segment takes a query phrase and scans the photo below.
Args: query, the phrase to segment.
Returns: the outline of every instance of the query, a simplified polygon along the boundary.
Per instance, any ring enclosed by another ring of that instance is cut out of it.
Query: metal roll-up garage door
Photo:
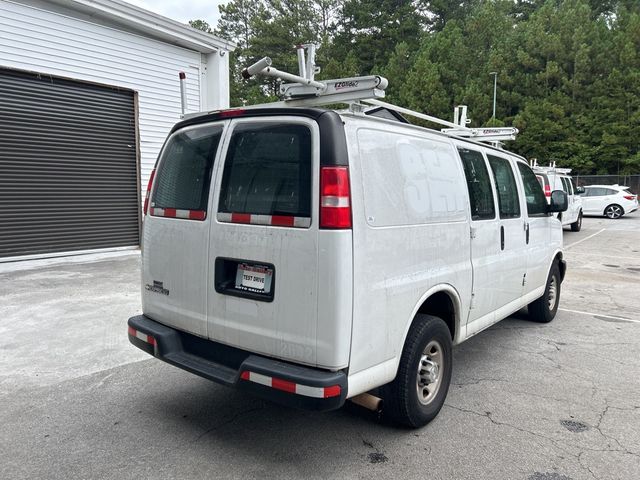
[[[139,245],[139,199],[138,192],[134,93],[130,90],[107,87],[31,73],[0,69],[0,259],[16,256]]]

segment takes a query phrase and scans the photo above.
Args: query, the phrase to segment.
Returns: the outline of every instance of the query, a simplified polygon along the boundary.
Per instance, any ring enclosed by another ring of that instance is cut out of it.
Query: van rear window
[[[298,124],[251,123],[238,125],[232,134],[225,162],[220,195],[219,212],[233,214],[242,214],[285,217],[311,217],[312,162],[311,131],[307,126]]]
[[[171,137],[165,148],[157,170],[154,190],[151,201],[151,215],[204,219],[206,210],[213,163],[220,140],[223,126],[217,125],[196,128],[177,133]]]

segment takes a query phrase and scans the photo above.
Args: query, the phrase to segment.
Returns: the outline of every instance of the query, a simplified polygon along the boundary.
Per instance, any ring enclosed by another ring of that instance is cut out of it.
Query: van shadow
[[[243,466],[252,461],[255,466],[267,463],[284,469],[296,464],[296,475],[318,475],[310,469],[329,458],[336,462],[371,464],[390,460],[393,445],[404,446],[420,440],[420,446],[426,446],[438,437],[446,434],[445,426],[457,412],[444,408],[433,422],[421,429],[413,430],[395,426],[369,411],[348,402],[340,410],[329,412],[314,412],[291,409],[254,397],[247,393],[224,387],[196,377],[189,377],[176,382],[161,395],[151,395],[145,398],[144,411],[150,418],[163,419],[164,428],[169,428],[180,440],[184,451],[215,453],[217,458],[243,458]],[[464,381],[471,372],[477,373],[477,365],[491,365],[494,346],[515,340],[518,328],[530,328],[532,324],[526,320],[526,313],[519,313],[500,323],[504,328],[492,328],[455,348],[453,384]],[[459,393],[453,387],[449,393],[449,398]]]
[[[377,420],[372,413],[349,403],[339,410],[330,412],[314,412],[291,409],[260,399],[249,394],[198,379],[182,383],[165,394],[148,399],[145,408],[147,417],[164,420],[165,425],[157,427],[159,436],[168,430],[180,443],[180,457],[197,458],[199,462],[227,465],[239,469],[243,478],[252,477],[318,477],[318,466],[327,462],[366,465],[370,464],[369,455],[381,453],[388,440],[398,436],[408,435],[409,431],[391,427]]]

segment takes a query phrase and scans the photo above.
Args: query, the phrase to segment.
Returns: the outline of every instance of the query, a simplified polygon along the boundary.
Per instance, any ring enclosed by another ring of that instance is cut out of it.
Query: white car
[[[568,196],[568,208],[566,212],[559,213],[558,216],[563,226],[570,226],[572,231],[577,232],[581,230],[583,213],[582,201],[570,176],[571,169],[558,168],[554,167],[546,167],[534,166],[533,170],[545,193],[548,202],[550,199],[552,190],[562,190],[566,192]]]
[[[551,214],[567,209],[566,193],[554,191],[549,205],[534,174],[523,158],[504,150],[412,125],[352,112],[341,113],[317,108],[264,107],[210,112],[177,123],[162,150],[147,193],[142,246],[142,315],[128,319],[130,341],[156,358],[225,385],[233,386],[290,406],[321,410],[338,409],[346,400],[380,387],[385,415],[404,425],[421,426],[433,419],[444,404],[452,374],[452,346],[462,342],[526,306],[533,321],[550,322],[557,312],[566,265],[563,259],[561,225]]]
[[[584,214],[589,215],[605,216],[612,219],[616,219],[621,217],[638,209],[638,202],[637,195],[631,192],[629,188],[625,186],[613,185],[590,185],[584,187],[584,191],[581,195],[582,199]]]

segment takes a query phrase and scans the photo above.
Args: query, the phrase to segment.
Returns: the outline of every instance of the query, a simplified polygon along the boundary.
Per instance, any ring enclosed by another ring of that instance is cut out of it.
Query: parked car
[[[637,195],[631,192],[629,187],[616,185],[591,185],[584,187],[584,191],[581,194],[583,205],[584,215],[590,215],[605,216],[612,219],[617,219],[638,209],[638,202]]]
[[[129,341],[157,358],[204,377],[291,406],[320,410],[338,409],[348,399],[379,388],[387,417],[416,428],[432,420],[444,404],[452,374],[452,345],[460,343],[527,305],[531,320],[549,323],[557,312],[566,265],[563,259],[561,226],[551,214],[568,209],[564,191],[553,191],[549,202],[525,159],[504,150],[391,120],[313,108],[270,107],[219,111],[183,120],[172,129],[150,181],[142,244],[142,315],[128,319]]]
[[[563,226],[570,226],[572,231],[577,232],[581,230],[583,213],[582,199],[577,193],[571,177],[570,176],[571,169],[558,168],[554,167],[546,167],[534,166],[533,170],[539,182],[544,190],[547,201],[550,201],[552,190],[562,190],[566,192],[568,196],[568,208],[566,212],[557,213],[557,217],[561,222]]]

